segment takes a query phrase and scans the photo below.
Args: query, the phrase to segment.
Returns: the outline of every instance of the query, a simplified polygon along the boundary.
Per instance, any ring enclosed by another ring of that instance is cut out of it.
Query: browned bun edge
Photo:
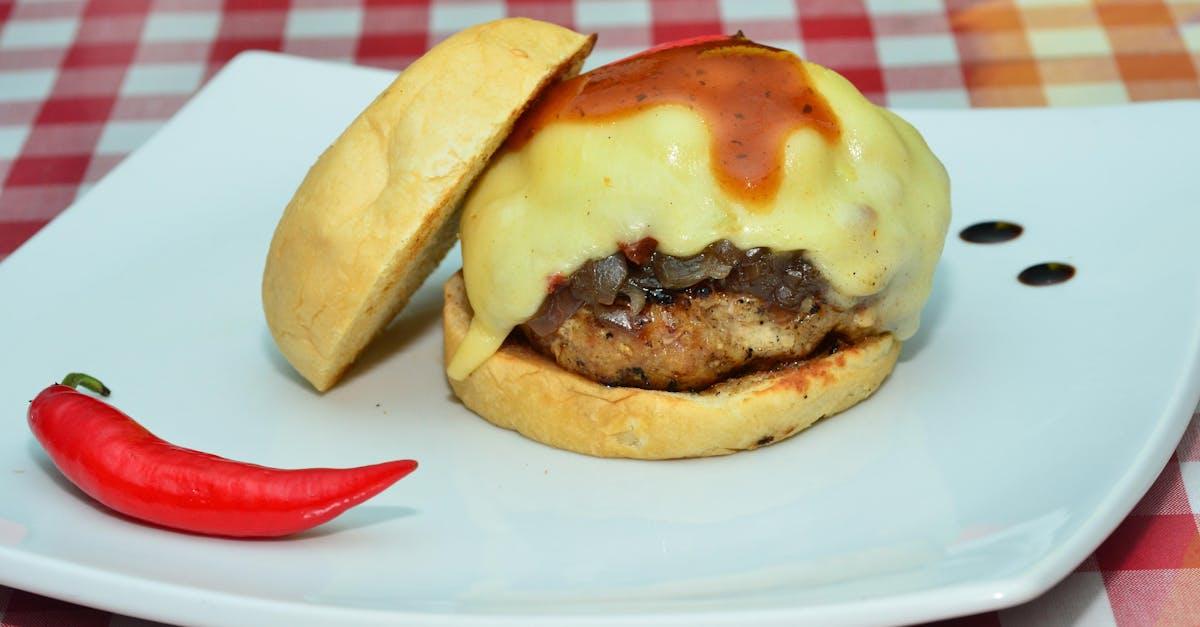
[[[467,407],[490,422],[551,446],[595,456],[647,459],[667,459],[723,455],[759,447],[791,437],[820,419],[848,409],[874,392],[894,367],[902,344],[887,333],[857,343],[833,355],[774,370],[755,373],[728,380],[695,394],[607,386],[569,372],[523,343],[508,342],[463,381],[450,380],[451,387]],[[460,271],[444,285],[443,327],[446,364],[461,342],[473,315]]]

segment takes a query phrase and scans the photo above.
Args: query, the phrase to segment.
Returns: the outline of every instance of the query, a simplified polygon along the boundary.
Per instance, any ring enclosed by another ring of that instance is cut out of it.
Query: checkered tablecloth
[[[399,70],[443,36],[471,24],[508,15],[525,15],[600,34],[593,63],[614,59],[656,43],[694,35],[743,30],[750,38],[789,49],[841,72],[877,103],[904,107],[1052,106],[1200,97],[1200,0],[1023,0],[507,0],[176,0],[24,1],[0,0],[0,261],[145,140],[222,65],[243,49],[265,49]],[[1058,586],[1030,604],[952,622],[975,625],[1200,625],[1200,418],[1196,418],[1152,490],[1104,544]],[[150,625],[144,622],[0,587],[0,621],[4,627],[44,625]]]

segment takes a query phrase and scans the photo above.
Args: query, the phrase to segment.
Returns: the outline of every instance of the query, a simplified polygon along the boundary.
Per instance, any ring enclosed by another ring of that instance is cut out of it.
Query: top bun
[[[474,26],[447,38],[411,65],[363,111],[313,165],[285,210],[270,245],[262,286],[263,305],[270,330],[285,357],[320,392],[334,384],[372,338],[392,320],[449,249],[457,236],[457,212],[462,198],[529,103],[550,82],[577,73],[595,39],[536,19],[508,18]]]

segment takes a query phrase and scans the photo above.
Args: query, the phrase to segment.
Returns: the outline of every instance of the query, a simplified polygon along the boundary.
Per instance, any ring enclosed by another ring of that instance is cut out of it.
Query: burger
[[[870,396],[893,370],[903,341],[915,333],[949,222],[949,185],[945,170],[915,129],[897,115],[873,104],[840,75],[781,50],[753,42],[740,34],[670,43],[576,76],[572,72],[592,42],[580,35],[555,67],[498,126],[495,144],[471,152],[427,138],[422,151],[480,165],[478,174],[460,182],[445,219],[419,228],[425,236],[458,227],[464,268],[444,285],[443,321],[447,380],[467,408],[491,422],[552,446],[597,456],[655,459],[720,455],[776,443]],[[424,243],[411,266],[375,273],[374,281],[411,280],[410,270],[440,259],[445,248]],[[385,211],[404,212],[394,198],[372,197]],[[386,306],[367,334],[377,332],[396,311]],[[524,36],[506,41],[523,49],[538,39]],[[345,236],[369,239],[371,233],[358,228]]]

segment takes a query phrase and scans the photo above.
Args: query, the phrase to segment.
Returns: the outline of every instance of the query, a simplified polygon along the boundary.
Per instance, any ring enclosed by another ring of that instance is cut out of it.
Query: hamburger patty
[[[728,291],[706,285],[687,290],[672,291],[669,298],[648,302],[640,314],[618,317],[614,322],[613,307],[585,304],[552,332],[541,336],[525,324],[520,328],[531,344],[566,369],[604,384],[672,391],[699,390],[745,370],[766,368],[779,363],[805,358],[820,347],[830,333],[855,338],[868,334],[868,329],[856,323],[854,311],[841,311],[814,298],[804,311],[789,310],[751,294]]]

